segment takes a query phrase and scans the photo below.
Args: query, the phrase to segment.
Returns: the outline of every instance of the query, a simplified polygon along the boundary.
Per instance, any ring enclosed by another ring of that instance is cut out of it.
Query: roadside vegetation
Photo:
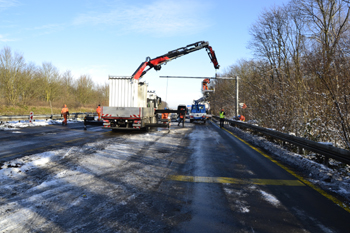
[[[40,66],[25,61],[24,57],[20,54],[11,51],[10,47],[4,47],[0,52],[0,115],[27,115],[31,110],[36,114],[58,114],[64,104],[67,104],[71,112],[86,112],[86,110],[95,110],[98,104],[104,105],[108,105],[108,84],[99,85],[94,83],[89,75],[82,75],[78,78],[74,78],[69,70],[62,73],[51,63],[44,63]]]
[[[292,0],[286,5],[273,7],[264,11],[250,29],[251,38],[248,47],[254,54],[254,59],[243,59],[237,62],[220,75],[224,76],[239,77],[239,103],[246,103],[247,108],[239,110],[247,119],[264,127],[273,128],[281,132],[290,133],[316,141],[332,142],[334,146],[350,149],[350,28],[349,16],[350,12],[350,2],[343,0]],[[220,80],[215,83],[215,92],[211,97],[211,105],[214,113],[218,114],[221,107],[225,109],[227,116],[234,117],[235,89],[235,81],[229,80]]]

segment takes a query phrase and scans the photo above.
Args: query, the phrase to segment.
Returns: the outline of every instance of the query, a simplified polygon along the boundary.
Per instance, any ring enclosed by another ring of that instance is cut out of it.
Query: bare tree
[[[35,74],[37,69],[35,65],[32,63],[26,65],[25,69],[21,72],[20,76],[20,80],[19,93],[20,103],[24,105],[33,104],[33,101],[38,97],[39,93],[37,87],[41,85],[40,84],[36,78]]]
[[[340,0],[292,0],[287,6],[275,7],[263,12],[256,23],[252,26],[250,31],[252,38],[248,47],[254,51],[255,59],[249,60],[241,60],[222,75],[240,76],[240,96],[249,107],[243,112],[251,119],[266,127],[272,127],[282,131],[292,132],[316,141],[331,141],[343,147],[349,148],[349,135],[350,107],[349,103],[350,71],[350,54],[349,5]],[[215,87],[216,92],[211,97],[211,104],[213,109],[218,109],[223,106],[233,106],[234,98],[232,83],[216,82]]]
[[[349,21],[350,9],[346,1],[338,0],[293,0],[294,4],[299,10],[308,20],[309,31],[311,40],[314,42],[314,50],[310,53],[308,61],[312,61],[308,65],[311,70],[311,73],[320,80],[320,86],[319,91],[325,90],[328,96],[325,107],[328,107],[328,114],[332,114],[334,112],[338,117],[334,119],[332,127],[340,126],[343,140],[349,149],[350,147],[350,123],[347,115],[344,115],[344,110],[345,106],[341,104],[341,99],[346,96],[346,93],[340,93],[339,85],[345,82],[342,80],[349,78],[339,75],[340,68],[339,59],[344,53],[342,49],[339,45],[349,29]]]
[[[94,85],[94,84],[90,76],[86,75],[81,75],[76,82],[76,96],[79,103],[83,104],[83,105],[88,103],[93,99]]]
[[[41,91],[46,102],[48,102],[56,100],[61,94],[60,85],[59,86],[60,75],[58,69],[55,67],[50,63],[43,63],[41,68],[39,69],[38,73],[40,77],[42,80],[42,86],[38,87]]]
[[[16,53],[13,56],[10,47],[5,47],[0,53],[0,86],[7,104],[14,105],[18,103],[18,99],[20,92],[19,88],[21,84],[20,81],[21,71],[22,73],[25,65],[23,56]]]
[[[294,62],[300,62],[301,47],[302,43],[300,34],[294,33],[301,30],[292,23],[298,21],[297,15],[291,13],[291,7],[284,6],[280,7],[274,7],[269,10],[263,12],[258,21],[252,27],[250,31],[252,38],[250,42],[250,47],[262,62],[255,68],[259,70],[262,88],[260,93],[260,97],[265,100],[270,100],[267,102],[260,102],[265,105],[264,114],[271,119],[269,126],[283,130],[291,130],[292,124],[298,103],[290,99],[294,97],[294,89],[290,88],[294,85],[297,72],[293,70],[295,65]],[[292,22],[291,18],[295,19]]]
[[[109,96],[109,84],[107,83],[103,83],[105,84],[97,85],[96,84],[95,90],[96,94],[96,98],[97,104],[106,105],[108,106]]]
[[[77,99],[75,95],[76,92],[75,83],[74,77],[72,76],[71,71],[67,70],[61,75],[60,84],[60,91],[61,89],[60,96],[61,94],[60,102],[58,103],[60,107],[63,103],[70,105],[68,106],[73,106],[77,107]]]
[[[23,56],[17,53],[13,53],[9,47],[5,47],[0,52],[0,102],[10,105],[26,105],[30,104],[37,105],[44,101],[53,106],[61,106],[63,102],[75,107],[83,106],[86,107],[96,106],[98,104],[103,104],[108,105],[108,84],[95,85],[90,76],[86,75],[80,76],[78,80],[75,80],[70,71],[66,71],[61,75],[58,69],[50,63],[44,63],[39,67],[32,63],[25,63]]]

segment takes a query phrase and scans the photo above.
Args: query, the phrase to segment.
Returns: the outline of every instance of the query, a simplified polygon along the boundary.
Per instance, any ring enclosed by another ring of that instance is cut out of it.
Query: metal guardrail
[[[23,115],[21,116],[0,116],[0,121],[14,121],[27,120],[29,119],[29,115]],[[62,119],[61,114],[55,114],[51,115],[34,115],[34,120],[37,119]],[[86,115],[91,114],[93,113],[70,113],[69,117],[72,118],[78,118],[80,115],[82,118]]]
[[[229,120],[225,118],[224,121],[229,123],[233,126],[237,126],[241,128],[246,128],[263,134],[278,140],[284,141],[294,145],[316,153],[324,156],[328,159],[331,158],[344,163],[350,165],[350,151],[348,150],[338,148],[331,145],[327,145],[317,142],[313,141],[303,138],[294,136],[258,126],[253,125],[243,122],[233,120]],[[212,117],[216,119],[220,119],[217,115]]]

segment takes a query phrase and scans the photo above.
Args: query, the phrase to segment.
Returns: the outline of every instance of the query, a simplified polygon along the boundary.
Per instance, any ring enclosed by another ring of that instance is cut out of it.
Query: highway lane
[[[279,166],[269,158],[230,134],[227,130],[218,128],[214,123],[213,125],[197,125],[190,137],[193,150],[187,162],[180,171],[169,178],[174,186],[178,186],[174,190],[188,190],[183,195],[183,202],[192,204],[186,207],[191,213],[191,219],[178,225],[177,232],[350,232],[350,226],[348,222],[350,218],[350,213],[333,202],[301,180],[294,176],[288,168]]]
[[[28,172],[26,183],[13,188],[13,192],[0,192],[1,205],[9,205],[15,202],[23,205],[23,211],[34,206],[39,206],[35,213],[47,221],[45,226],[36,218],[22,219],[24,229],[46,229],[41,232],[76,232],[82,229],[86,232],[349,232],[350,226],[347,221],[350,217],[350,213],[336,204],[322,193],[309,186],[305,179],[296,176],[286,167],[282,167],[267,155],[250,146],[237,138],[225,129],[221,129],[215,124],[191,124],[187,122],[184,128],[174,125],[170,134],[164,131],[150,134],[145,132],[131,133],[129,138],[124,132],[116,133],[97,127],[90,127],[84,132],[82,124],[70,124],[66,127],[58,125],[24,128],[15,133],[7,131],[0,131],[0,154],[3,160],[69,146],[78,146],[101,139],[109,139],[105,146],[89,154],[83,149],[77,148],[66,158]],[[55,184],[54,177],[68,176],[57,183],[60,187],[68,181],[63,193],[57,192],[58,187],[42,190],[30,185],[45,183]],[[36,198],[30,198],[33,202],[28,204],[27,200],[32,194],[31,190],[37,190],[35,194],[45,196],[49,192],[53,196],[46,199],[46,206],[36,202]],[[7,208],[0,219],[10,219],[22,210]],[[87,201],[72,205],[80,196],[88,197]],[[69,183],[80,177],[83,187],[80,182]],[[5,181],[7,186],[18,184]],[[123,135],[122,139],[118,140],[118,135]],[[58,211],[63,206],[65,211]],[[70,177],[70,173],[77,174]],[[83,175],[89,178],[82,179]],[[108,161],[105,165],[103,159]]]
[[[0,131],[0,163],[9,160],[31,154],[39,153],[68,146],[75,146],[80,145],[100,139],[114,137],[119,134],[115,133],[112,133],[111,130],[104,129],[100,126],[88,126],[88,130],[83,130],[83,123],[71,123],[66,126],[58,125],[39,126],[33,127],[20,128],[13,130]]]

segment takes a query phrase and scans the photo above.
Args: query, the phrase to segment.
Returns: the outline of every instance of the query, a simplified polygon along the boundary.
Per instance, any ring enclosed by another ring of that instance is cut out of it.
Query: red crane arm
[[[158,57],[151,59],[147,57],[145,62],[142,62],[138,69],[133,73],[132,77],[135,79],[139,79],[151,69],[153,68],[156,70],[160,70],[162,64],[182,56],[195,51],[199,50],[205,47],[210,58],[213,63],[215,69],[219,69],[219,65],[214,51],[211,46],[209,46],[208,42],[203,41],[199,41],[199,42],[194,43],[178,49],[168,52],[168,53]],[[148,70],[146,67],[149,66]]]

